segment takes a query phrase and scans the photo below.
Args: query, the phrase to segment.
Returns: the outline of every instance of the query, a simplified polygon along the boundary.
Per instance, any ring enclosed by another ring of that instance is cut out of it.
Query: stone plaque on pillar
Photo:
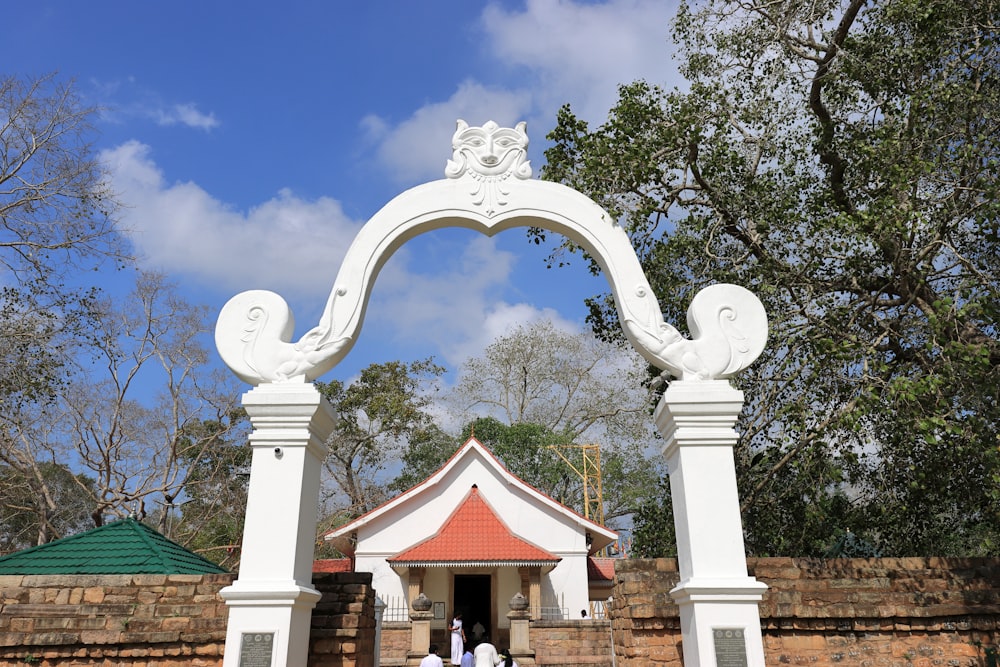
[[[271,667],[274,645],[275,632],[250,632],[242,634],[240,648],[239,667]]]
[[[717,667],[748,667],[746,639],[743,628],[714,628],[713,635]]]

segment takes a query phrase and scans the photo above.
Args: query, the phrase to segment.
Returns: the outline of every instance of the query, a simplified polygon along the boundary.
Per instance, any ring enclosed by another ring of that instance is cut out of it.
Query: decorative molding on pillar
[[[338,418],[331,406],[311,383],[297,382],[263,384],[243,394],[242,403],[248,414],[254,429],[249,438],[252,447],[266,447],[280,444],[281,447],[304,446],[321,462],[326,456],[326,439],[336,426]]]
[[[237,376],[253,385],[314,380],[337,365],[356,342],[374,280],[389,257],[408,240],[427,231],[448,227],[465,227],[491,235],[514,227],[537,227],[561,234],[592,256],[608,280],[626,337],[643,357],[666,374],[686,380],[707,380],[731,377],[751,364],[763,350],[767,337],[767,317],[761,302],[745,288],[723,284],[712,285],[695,294],[687,313],[690,340],[666,321],[625,230],[591,199],[564,185],[530,178],[525,123],[506,129],[491,121],[478,128],[459,120],[443,179],[412,188],[393,199],[365,224],[348,250],[318,324],[293,343],[294,317],[284,298],[272,292],[256,289],[236,295],[221,309],[214,338],[221,357]]]
[[[736,578],[698,578],[682,581],[670,591],[670,597],[680,606],[697,602],[717,602],[722,603],[735,602],[760,603],[768,586],[752,577],[738,577]]]
[[[274,582],[267,582],[253,581],[248,585],[237,580],[231,585],[221,589],[219,593],[229,607],[265,607],[269,606],[280,607],[293,607],[300,606],[312,609],[322,596],[320,592],[314,588],[297,585],[289,586],[284,581]]]
[[[691,381],[675,380],[669,384],[654,412],[653,418],[658,430],[664,439],[663,454],[669,458],[676,448],[686,445],[707,445],[734,446],[739,436],[733,428],[744,404],[744,393],[733,388],[727,380]]]

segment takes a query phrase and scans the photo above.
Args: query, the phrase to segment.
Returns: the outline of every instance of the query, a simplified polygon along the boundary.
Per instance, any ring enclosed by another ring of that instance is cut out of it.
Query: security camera
[[[274,449],[274,453],[276,457],[280,458],[281,457],[283,452],[281,447],[275,447]]]

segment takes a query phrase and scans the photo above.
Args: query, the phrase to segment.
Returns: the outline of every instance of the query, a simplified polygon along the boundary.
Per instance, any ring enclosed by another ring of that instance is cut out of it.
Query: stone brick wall
[[[821,667],[984,667],[986,663],[976,642],[993,647],[1000,641],[1000,559],[786,559],[748,559],[749,572],[770,587],[760,606],[767,664]],[[118,575],[114,576],[0,576],[0,663],[60,667],[71,665],[119,665],[127,667],[220,667],[225,637],[226,607],[217,592],[232,581],[233,575]],[[678,611],[668,593],[678,580],[677,561],[664,559],[617,561],[613,604],[609,620],[534,621],[529,628],[536,665],[606,667],[680,667],[682,655]],[[315,574],[314,585],[324,594],[313,615],[310,654],[311,667],[360,667],[374,662],[374,596],[370,575],[361,573]],[[383,628],[382,657],[409,649],[409,624],[392,623]]]
[[[397,667],[405,664],[407,654],[411,645],[411,626],[409,622],[384,622],[381,634],[381,649],[380,654],[382,667]]]
[[[766,662],[770,665],[809,665],[813,667],[967,667],[986,665],[976,643],[994,647],[1000,639],[1000,561],[991,559],[906,558],[902,559],[810,559],[764,558],[748,560],[748,571],[770,587],[760,607]],[[678,612],[668,592],[679,580],[676,561],[670,559],[636,560],[617,562],[613,606],[610,612],[618,667],[680,667],[682,654]]]
[[[0,575],[0,662],[7,664],[19,663],[37,666],[118,664],[138,667],[149,665],[168,667],[187,665],[194,667],[219,665],[225,640],[227,610],[217,591],[233,581],[233,575],[70,575],[30,576]]]
[[[0,664],[21,664],[48,667],[75,665],[113,665],[125,667],[217,667],[221,665],[226,631],[227,608],[217,591],[233,582],[234,575],[107,575],[19,576],[0,576]],[[309,664],[315,667],[354,667],[372,664],[374,645],[374,596],[370,574],[356,573],[314,574],[314,585],[323,595],[313,613]]]
[[[609,667],[613,664],[611,652],[610,623],[603,620],[576,620],[564,621],[532,621],[529,629],[531,646],[535,653],[535,664],[553,667],[576,665],[595,667]]]
[[[322,593],[322,597],[313,611],[310,635],[310,654],[308,662],[310,667],[355,667],[372,665],[375,645],[375,593],[371,583],[371,573],[313,573],[313,586]]]

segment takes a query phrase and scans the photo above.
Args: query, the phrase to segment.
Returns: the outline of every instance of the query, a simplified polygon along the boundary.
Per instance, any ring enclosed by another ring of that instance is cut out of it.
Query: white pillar
[[[748,575],[737,489],[733,449],[738,437],[733,427],[743,405],[743,393],[732,388],[726,380],[675,380],[670,383],[654,414],[656,425],[665,440],[663,451],[668,463],[677,540],[680,581],[670,594],[679,606],[682,631],[684,664],[688,667],[765,667],[758,605],[767,586]]]
[[[321,595],[311,584],[321,466],[325,453],[325,442],[335,426],[336,416],[332,408],[311,383],[288,382],[261,385],[243,395],[243,402],[254,428],[250,438],[252,458],[240,568],[237,580],[220,592],[229,609],[224,667],[238,667],[245,652],[245,663],[264,664],[285,667],[306,667],[308,655],[311,612]],[[270,650],[270,663],[262,660]]]

